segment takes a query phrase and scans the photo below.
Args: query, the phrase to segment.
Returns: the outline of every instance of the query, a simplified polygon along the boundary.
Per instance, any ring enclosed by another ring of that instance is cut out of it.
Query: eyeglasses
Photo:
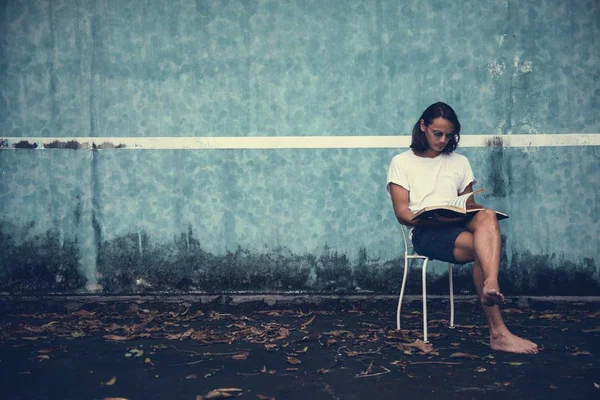
[[[454,139],[455,135],[454,133],[447,133],[445,134],[441,132],[437,131],[435,132],[433,132],[434,137],[438,138],[438,139],[443,137],[444,135],[447,140],[451,140]]]

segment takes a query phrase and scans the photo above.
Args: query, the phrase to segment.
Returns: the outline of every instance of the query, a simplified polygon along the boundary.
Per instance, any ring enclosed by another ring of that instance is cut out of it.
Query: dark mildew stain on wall
[[[316,292],[355,293],[365,291],[382,294],[396,294],[401,282],[403,259],[382,260],[370,257],[365,249],[359,249],[357,254],[340,253],[326,246],[317,254],[296,254],[283,247],[261,252],[239,247],[234,251],[217,255],[203,250],[201,244],[189,230],[169,242],[154,243],[148,233],[142,232],[119,236],[98,242],[98,282],[107,294],[170,293],[176,294],[195,292],[211,293],[236,292]],[[15,293],[77,293],[85,290],[86,279],[78,268],[80,249],[76,239],[65,239],[61,245],[58,240],[59,234],[55,229],[23,241],[17,241],[14,237],[28,237],[27,233],[34,225],[14,235],[0,233],[0,246],[4,251],[0,253],[0,291]],[[527,252],[514,252],[508,261],[506,252],[502,254],[500,281],[503,292],[508,295],[597,295],[600,291],[600,283],[597,278],[595,260],[587,258],[577,263],[566,260],[557,255],[534,255]],[[471,266],[454,267],[455,293],[473,293]],[[431,274],[427,277],[430,294],[448,294],[448,274]],[[410,268],[406,293],[419,294],[421,290],[420,268]],[[0,232],[15,230],[3,226],[0,222]]]
[[[487,167],[488,169],[489,179],[491,183],[491,195],[495,197],[506,197],[506,188],[505,167],[504,169],[505,161],[504,159],[505,155],[503,144],[503,139],[500,137],[496,137],[487,141],[486,146],[491,148],[490,155],[490,162]]]
[[[80,142],[74,140],[68,141],[60,141],[56,140],[52,142],[44,144],[44,148],[49,149],[88,149],[90,144],[86,143],[78,143]]]
[[[38,147],[37,143],[30,143],[29,141],[25,140],[13,144],[15,145],[12,146],[16,149],[35,149]]]

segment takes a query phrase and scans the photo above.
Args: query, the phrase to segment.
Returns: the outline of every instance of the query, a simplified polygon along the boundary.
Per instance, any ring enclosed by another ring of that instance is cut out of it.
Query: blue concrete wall
[[[7,0],[0,11],[0,137],[97,137],[270,136],[407,135],[422,109],[438,99],[453,104],[463,124],[463,134],[559,134],[600,132],[598,101],[600,94],[600,4],[594,1],[368,1],[346,2],[293,1],[45,1]],[[99,283],[105,292],[250,290],[393,291],[398,285],[399,229],[383,186],[390,159],[402,149],[159,150],[15,149],[0,149],[0,290],[12,292],[79,292]],[[503,222],[503,284],[508,292],[535,294],[600,294],[598,200],[598,147],[490,148],[460,149],[471,160],[479,184],[488,190],[479,201],[510,213],[511,219]],[[432,279],[432,291],[443,291],[443,279]],[[464,269],[462,289],[471,289]]]

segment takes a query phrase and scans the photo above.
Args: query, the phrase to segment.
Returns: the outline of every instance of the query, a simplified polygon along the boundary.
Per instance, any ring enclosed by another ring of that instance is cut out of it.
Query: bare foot
[[[504,295],[499,291],[499,287],[497,283],[488,283],[484,285],[481,299],[481,303],[483,306],[490,307],[504,303]]]
[[[537,344],[525,339],[519,337],[509,332],[503,334],[492,336],[490,338],[490,347],[494,350],[520,354],[537,354],[539,351]]]

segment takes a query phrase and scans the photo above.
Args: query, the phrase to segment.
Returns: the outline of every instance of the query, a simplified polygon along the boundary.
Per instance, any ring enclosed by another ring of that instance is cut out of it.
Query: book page
[[[482,189],[476,191],[464,194],[453,199],[449,201],[447,205],[452,206],[458,207],[462,209],[466,209],[466,206],[468,198],[477,193],[479,193],[483,191]]]

